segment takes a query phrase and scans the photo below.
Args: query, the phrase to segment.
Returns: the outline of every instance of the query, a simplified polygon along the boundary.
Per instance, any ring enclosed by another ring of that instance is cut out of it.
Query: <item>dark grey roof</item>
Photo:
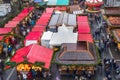
[[[94,60],[94,59],[93,55],[90,55],[92,54],[87,51],[78,51],[80,52],[74,51],[70,51],[72,52],[66,52],[58,59],[63,60],[71,61],[69,60],[74,61],[81,61]]]
[[[95,50],[95,46],[94,48],[93,44],[88,44],[89,46],[88,47],[90,48],[86,49],[82,48],[79,47],[83,45],[83,44],[79,46],[75,44],[71,44],[70,46],[70,44],[66,44],[66,46],[65,48],[65,44],[63,44],[64,46],[63,48],[63,45],[60,51],[56,53],[56,60],[58,63],[65,64],[96,64],[97,62],[97,56]],[[73,46],[77,48],[70,49],[73,47]]]

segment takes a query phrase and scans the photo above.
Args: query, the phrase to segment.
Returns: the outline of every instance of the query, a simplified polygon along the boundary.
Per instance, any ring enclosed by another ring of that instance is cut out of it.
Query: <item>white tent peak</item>
[[[70,31],[69,30],[64,24],[60,27],[58,27],[58,32],[57,33],[53,33],[53,35],[51,39],[49,44],[52,46],[59,45],[61,45],[63,43],[77,43],[77,35],[79,34],[75,33],[74,33]]]
[[[62,26],[58,27],[58,32],[68,32],[69,31],[65,24],[63,22]]]

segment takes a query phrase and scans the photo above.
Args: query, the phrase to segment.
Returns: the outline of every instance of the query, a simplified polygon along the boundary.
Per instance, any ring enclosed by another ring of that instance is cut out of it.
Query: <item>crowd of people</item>
[[[104,68],[105,76],[107,79],[108,80],[112,80],[112,77],[115,71],[117,71],[117,70],[119,67],[114,59],[106,59],[105,57],[104,62]]]
[[[18,72],[18,80],[51,80],[51,74],[47,71],[43,69],[41,70],[39,69],[35,70],[31,68],[29,72],[23,72],[25,71],[21,72]]]

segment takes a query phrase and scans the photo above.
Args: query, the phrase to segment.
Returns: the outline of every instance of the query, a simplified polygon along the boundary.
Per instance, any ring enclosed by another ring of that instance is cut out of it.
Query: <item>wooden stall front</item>
[[[106,6],[105,11],[104,19],[107,20],[108,25],[110,29],[119,28],[120,28],[120,15],[119,11],[120,13],[120,8],[118,7],[107,7]]]
[[[115,43],[117,43],[118,50],[119,48],[120,50],[120,39],[119,41],[120,35],[120,7],[105,7],[105,13],[104,18],[107,22],[108,26],[108,30],[109,30],[111,35],[114,36]]]
[[[94,54],[95,52],[92,48],[94,47],[93,44],[85,41],[80,41],[77,43],[66,43],[62,44],[62,48],[60,52],[56,53],[56,61],[60,67],[59,67],[61,75],[62,74],[67,74],[69,71],[69,74],[73,74],[75,73],[80,75],[81,73],[85,71],[88,72],[90,72],[93,76],[96,68],[96,66],[95,66],[97,62],[97,58],[95,54]]]

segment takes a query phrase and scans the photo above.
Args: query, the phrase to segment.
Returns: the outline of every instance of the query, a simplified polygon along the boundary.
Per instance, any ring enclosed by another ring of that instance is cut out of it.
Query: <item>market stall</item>
[[[68,7],[68,11],[71,13],[76,14],[84,14],[84,10],[82,8],[81,9],[79,5],[72,5]]]
[[[32,29],[32,31],[38,31],[42,33],[45,31],[45,26],[34,26]]]
[[[41,45],[46,47],[50,48],[50,44],[49,43],[52,37],[53,33],[54,32],[48,31],[46,32],[44,32],[41,38]]]
[[[90,27],[88,23],[89,22],[81,22],[83,23],[79,23],[78,28],[78,33],[90,33],[91,32]]]
[[[53,48],[55,46],[59,46],[64,43],[77,43],[77,36],[78,34],[71,31],[64,25],[60,26],[62,27],[58,27],[58,32],[54,33],[53,34],[49,44],[50,44],[50,47]]]
[[[55,6],[55,11],[61,11],[64,12],[62,11],[66,12],[67,8],[66,6],[57,6],[56,8]]]
[[[45,68],[49,70],[52,57],[53,53],[53,51],[51,49],[47,48],[44,47],[39,45],[33,44],[31,45],[30,45],[26,47],[24,47],[16,51],[15,55],[10,59],[10,62],[14,62],[18,65],[16,65],[18,71],[28,72],[31,68],[36,69],[36,68],[41,70],[41,68]],[[41,64],[44,63],[44,65],[35,66],[36,62],[39,63],[41,62]]]
[[[29,32],[29,34],[25,37],[24,44],[26,46],[33,44],[40,44],[40,40],[42,35],[42,33],[38,31],[31,31],[33,32]]]
[[[97,63],[97,57],[94,57],[97,55],[93,53],[95,53],[95,52],[93,48],[94,48],[93,44],[85,41],[80,41],[77,43],[66,43],[62,44],[61,49],[60,51],[56,53],[55,60],[57,61],[55,61],[59,67],[60,71],[61,70],[60,74],[69,74],[67,73],[72,74],[76,74],[76,75],[78,74],[82,76],[84,75],[82,74],[84,71],[87,72],[91,72],[91,75],[94,75],[95,73],[95,66]],[[88,73],[86,73],[87,76]]]
[[[88,16],[77,16],[77,22],[79,23],[84,22],[88,22]]]
[[[76,20],[76,15],[72,14],[64,13],[57,14],[57,13],[53,15],[48,25],[49,29],[53,28],[51,29],[57,29],[57,27],[62,26],[60,25],[65,24],[67,28],[68,27],[73,27],[75,29],[77,25]]]
[[[12,28],[4,27],[6,28],[0,28],[0,40],[3,40],[4,35],[1,34],[6,34],[12,31]]]
[[[36,25],[47,26],[51,17],[54,10],[54,8],[46,8],[45,12],[43,13],[36,23]]]
[[[120,14],[119,11],[120,13],[120,8],[118,7],[105,7],[104,10],[105,11],[105,15],[120,15]]]
[[[87,7],[86,11],[92,13],[100,12],[101,7],[103,4],[103,0],[86,0],[85,4]]]
[[[117,44],[118,49],[120,50],[120,29],[115,29],[113,30],[112,31],[113,35]]]
[[[77,20],[78,28],[78,34],[80,34],[83,33],[81,34],[86,33],[90,33],[90,26],[88,21],[88,17],[86,16],[77,16]]]
[[[91,34],[78,34],[78,41],[87,41],[93,43],[93,39]]]

